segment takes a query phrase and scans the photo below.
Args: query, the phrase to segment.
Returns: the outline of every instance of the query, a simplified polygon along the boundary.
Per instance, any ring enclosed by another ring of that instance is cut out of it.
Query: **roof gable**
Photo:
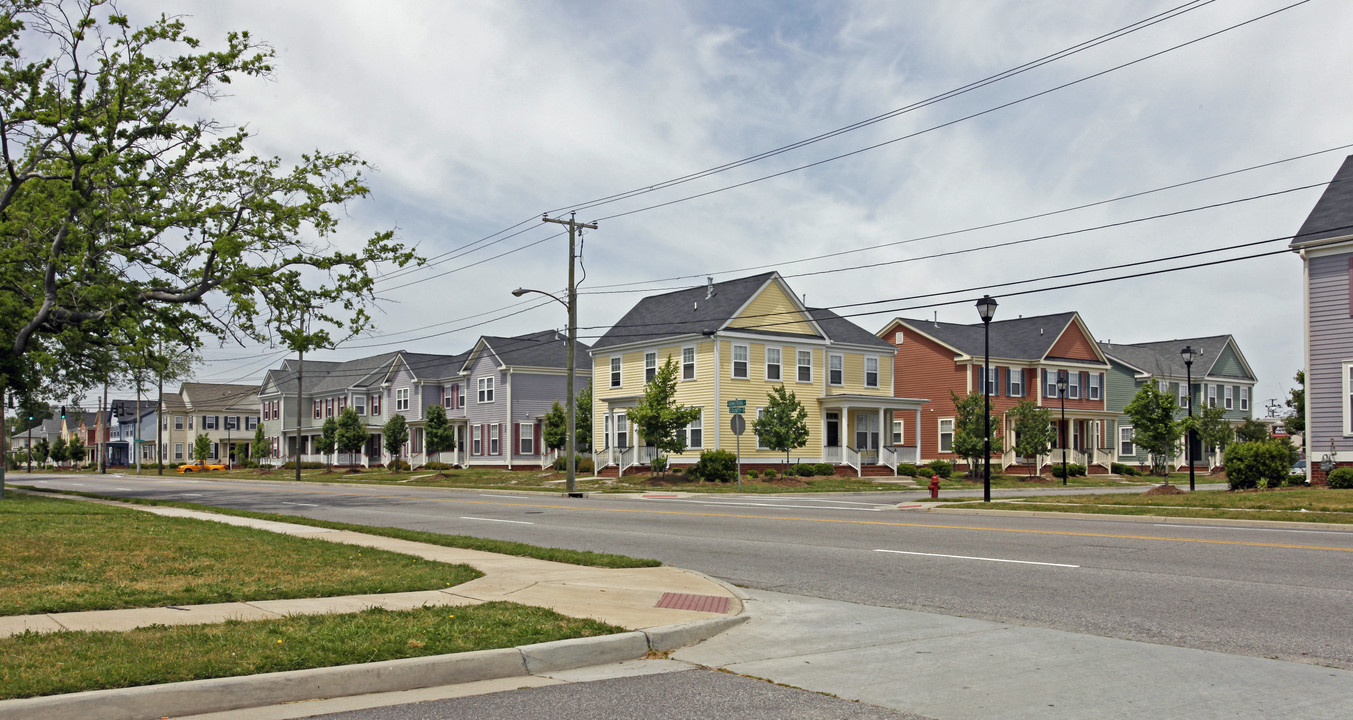
[[[787,286],[781,277],[775,272],[720,329],[760,330],[784,334],[794,334],[820,337],[825,335],[812,316]]]
[[[1060,359],[1079,360],[1089,362],[1108,363],[1097,344],[1076,312],[1072,317],[1045,356],[1045,359]]]
[[[1054,314],[990,322],[990,356],[997,358],[1035,363],[1056,356],[1052,351],[1055,345],[1074,324],[1082,337],[1089,337],[1076,312]],[[981,322],[974,324],[960,324],[901,318],[896,318],[877,333],[885,339],[900,326],[921,334],[961,355],[979,358],[986,352],[986,330]],[[1104,362],[1095,350],[1089,354],[1101,359],[1085,361],[1090,362]]]
[[[702,334],[707,331],[713,332],[725,327],[777,273],[771,272],[757,275],[650,296],[643,298],[593,344],[592,350],[640,342],[660,342],[667,338]]]
[[[1290,247],[1297,248],[1308,246],[1337,238],[1353,237],[1353,154],[1345,159],[1292,240]]]
[[[1217,373],[1223,373],[1229,377],[1236,377],[1231,368],[1238,367],[1243,373],[1242,378],[1255,382],[1257,378],[1239,350],[1238,346],[1230,335],[1212,336],[1130,344],[1100,344],[1103,351],[1108,355],[1145,375],[1161,377],[1184,378],[1191,374],[1197,380]],[[1196,357],[1191,370],[1185,366],[1180,351],[1187,346],[1195,350]],[[1233,358],[1231,366],[1222,358]]]

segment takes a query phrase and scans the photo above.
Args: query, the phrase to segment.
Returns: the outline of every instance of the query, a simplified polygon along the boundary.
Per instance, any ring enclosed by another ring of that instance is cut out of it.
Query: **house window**
[[[459,408],[465,408],[465,389],[464,385],[457,385],[457,402]]]
[[[313,416],[314,419],[320,419],[322,416],[322,408],[320,400],[312,400]]]
[[[1233,387],[1228,385],[1223,387],[1224,393],[1224,409],[1229,410],[1233,409]]]
[[[1043,370],[1044,384],[1044,397],[1055,399],[1059,397],[1059,392],[1057,382],[1060,376],[1061,371],[1053,371]]]
[[[518,451],[520,455],[534,455],[534,423],[518,423],[519,448]]]
[[[174,416],[174,430],[183,430],[185,420],[183,416]]]
[[[482,449],[482,440],[483,426],[477,424],[472,427],[471,437],[472,435],[472,454],[477,456],[483,454]]]
[[[694,347],[684,347],[682,350],[682,380],[694,380],[696,376],[696,353]]]
[[[1024,393],[1022,379],[1023,381],[1023,370],[1015,368],[1008,368],[1008,395],[1012,397],[1023,397]]]
[[[749,347],[745,345],[734,344],[732,347],[732,378],[737,379],[749,379]]]
[[[1163,394],[1168,394],[1169,390],[1169,385],[1168,381],[1164,380],[1158,380],[1157,382],[1158,390]]]
[[[174,459],[179,460],[184,459],[184,443],[174,443]]]
[[[614,388],[618,388],[622,386],[622,372],[621,374],[622,360],[620,356],[610,357],[610,387]]]
[[[999,376],[999,370],[983,367],[979,367],[979,384],[985,383],[985,392],[990,395],[998,395],[997,381]]]
[[[1239,409],[1243,411],[1248,411],[1250,407],[1249,403],[1250,397],[1250,388],[1246,387],[1241,387],[1239,395],[1239,401],[1240,405]]]
[[[1067,393],[1066,397],[1069,399],[1080,399],[1080,394],[1079,373],[1073,373],[1067,370]]]
[[[753,425],[754,435],[756,435],[756,449],[761,450],[766,450],[770,449],[765,445],[761,436],[755,432],[755,425]],[[766,408],[757,408],[755,414],[757,421],[760,421],[766,412]]]
[[[656,374],[656,362],[657,352],[646,352],[644,356],[644,381],[646,385],[654,381]]]
[[[238,430],[240,426],[240,420],[239,416],[225,416],[225,430]]]
[[[828,381],[830,385],[839,386],[844,385],[843,356],[838,354],[832,354],[828,356],[829,364],[828,374],[829,373]]]
[[[1119,456],[1135,456],[1136,452],[1134,442],[1133,428],[1130,426],[1119,427]]]
[[[219,416],[203,416],[202,421],[202,430],[217,430],[219,423]]]
[[[699,449],[703,447],[703,409],[700,409],[701,413],[686,426],[687,438],[687,448]]]
[[[629,447],[629,441],[627,427],[627,419],[625,413],[616,414],[614,423],[615,429],[614,446],[618,448],[625,448]]]
[[[797,380],[800,382],[812,382],[812,352],[809,350],[796,350],[797,368]]]
[[[494,378],[490,377],[485,377],[477,379],[477,402],[483,404],[494,403]]]
[[[245,430],[255,430],[259,423],[259,417],[255,416],[247,416],[246,421]]]
[[[879,358],[875,357],[865,357],[865,386],[869,388],[879,388]]]
[[[373,416],[377,416],[381,415],[381,403],[382,395],[373,395],[370,397],[371,415]]]
[[[1207,386],[1208,394],[1208,407],[1215,407],[1217,403],[1217,386],[1209,383]]]
[[[1090,373],[1088,377],[1089,400],[1100,400],[1102,395],[1101,382],[1103,377],[1098,373]]]
[[[779,382],[782,378],[782,369],[781,365],[782,361],[781,348],[767,348],[765,349],[766,355],[766,380]]]
[[[366,416],[366,398],[362,395],[355,395],[353,401],[354,412],[359,416]]]
[[[395,394],[396,412],[409,410],[409,397],[410,393],[409,388],[399,388],[395,390]]]
[[[901,446],[904,442],[904,420],[892,420],[891,443],[894,446]]]
[[[954,420],[951,418],[939,419],[939,430],[938,434],[939,440],[939,452],[951,452],[952,448]]]
[[[209,459],[219,459],[219,443],[211,443],[209,454]]]
[[[1189,386],[1186,384],[1181,384],[1179,388],[1178,403],[1179,407],[1186,410],[1189,408],[1190,398]]]
[[[410,438],[409,442],[410,446],[411,454],[418,454],[423,452],[423,428],[413,428],[410,433]]]

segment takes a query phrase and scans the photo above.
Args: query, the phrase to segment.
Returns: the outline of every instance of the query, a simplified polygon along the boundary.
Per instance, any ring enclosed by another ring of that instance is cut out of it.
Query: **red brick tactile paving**
[[[681,593],[665,592],[656,605],[657,608],[687,610],[716,613],[727,613],[729,606],[729,598],[725,596],[715,596]]]

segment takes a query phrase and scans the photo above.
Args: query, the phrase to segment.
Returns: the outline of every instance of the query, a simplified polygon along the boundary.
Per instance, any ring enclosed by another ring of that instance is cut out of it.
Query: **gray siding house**
[[[1118,462],[1141,467],[1149,466],[1150,458],[1134,443],[1131,420],[1122,411],[1147,382],[1156,383],[1159,390],[1176,398],[1179,408],[1177,416],[1187,416],[1189,403],[1196,409],[1204,406],[1223,407],[1226,419],[1235,425],[1253,417],[1253,389],[1257,379],[1231,335],[1222,335],[1135,344],[1098,344],[1111,365],[1106,380],[1106,410],[1116,413],[1114,441]],[[1191,455],[1197,468],[1221,463],[1218,448],[1203,448],[1195,441]],[[1182,444],[1167,463],[1173,468],[1187,467],[1188,457]],[[1197,353],[1191,369],[1192,386],[1187,389],[1190,373],[1179,352],[1187,346]]]
[[[1325,482],[1326,472],[1321,465],[1353,466],[1353,156],[1348,156],[1291,242],[1290,247],[1301,256],[1304,264],[1304,320],[1306,384],[1305,446],[1307,450],[1308,481],[1314,484]]]

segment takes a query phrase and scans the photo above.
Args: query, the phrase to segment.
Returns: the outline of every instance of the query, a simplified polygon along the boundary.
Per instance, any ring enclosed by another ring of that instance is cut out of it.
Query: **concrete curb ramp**
[[[612,635],[558,641],[508,648],[370,663],[49,696],[0,702],[0,720],[126,720],[130,718],[162,719],[168,710],[178,717],[319,699],[398,691],[530,675],[637,659],[652,651],[666,652],[704,640],[747,620],[747,615],[703,620]]]

